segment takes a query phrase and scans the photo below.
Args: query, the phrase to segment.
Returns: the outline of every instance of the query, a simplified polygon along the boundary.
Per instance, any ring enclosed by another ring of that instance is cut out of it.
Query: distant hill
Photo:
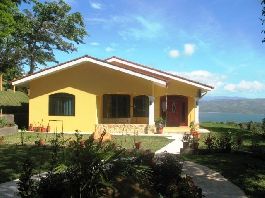
[[[225,96],[206,96],[202,98],[201,101],[205,101],[218,100],[237,100],[242,99],[246,99],[248,98],[239,97]]]
[[[255,114],[265,114],[265,99],[263,98],[259,99],[255,99],[235,98],[224,97],[220,99],[211,99],[207,98],[200,101],[200,111],[203,112],[217,112],[234,113]]]

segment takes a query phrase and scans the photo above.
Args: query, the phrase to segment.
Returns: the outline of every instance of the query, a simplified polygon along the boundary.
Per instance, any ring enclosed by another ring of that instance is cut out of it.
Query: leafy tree
[[[11,34],[15,29],[15,21],[13,15],[14,17],[14,12],[18,11],[17,10],[16,4],[14,3],[10,0],[1,0],[0,3],[0,38],[3,38]]]
[[[83,20],[80,12],[70,13],[71,7],[62,0],[56,1],[49,1],[42,3],[35,0],[32,0],[33,4],[33,8],[31,10],[27,9],[18,19],[21,25],[22,23],[24,27],[20,29],[16,36],[24,42],[23,51],[24,51],[23,58],[24,62],[29,65],[29,73],[33,73],[37,67],[37,64],[46,65],[46,62],[57,62],[54,56],[54,50],[58,50],[66,52],[71,52],[76,50],[74,43],[78,44],[83,43],[83,39],[86,33]]]
[[[0,50],[0,72],[5,73],[8,69],[12,68],[17,70],[16,75],[22,70],[24,65],[29,65],[29,69],[28,73],[33,73],[36,69],[38,65],[46,65],[47,62],[57,62],[54,56],[54,50],[57,50],[69,53],[76,50],[75,44],[83,43],[83,39],[86,34],[83,18],[79,12],[72,13],[69,5],[64,2],[64,0],[40,2],[36,0],[3,0],[0,4]],[[30,9],[28,9],[21,11],[17,8],[22,2],[30,3]],[[1,31],[3,28],[6,31]]]

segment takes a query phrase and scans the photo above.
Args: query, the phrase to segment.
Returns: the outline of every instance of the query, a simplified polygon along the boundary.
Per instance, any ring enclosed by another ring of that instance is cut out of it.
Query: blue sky
[[[74,11],[79,11],[83,15],[89,35],[85,38],[85,44],[78,46],[78,51],[70,54],[56,53],[57,60],[63,62],[86,54],[100,58],[106,58],[114,55],[146,65],[188,77],[195,80],[213,85],[217,88],[210,94],[218,96],[238,96],[254,98],[265,97],[265,71],[264,67],[265,59],[265,46],[262,42],[263,35],[261,34],[262,26],[260,21],[261,13],[260,0],[151,0],[82,0],[66,0],[72,7]]]

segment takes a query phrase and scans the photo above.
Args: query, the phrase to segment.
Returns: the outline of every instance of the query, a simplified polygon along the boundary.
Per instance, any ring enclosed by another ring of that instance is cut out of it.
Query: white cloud
[[[98,10],[102,8],[102,4],[101,4],[97,2],[90,2],[90,6],[95,9],[99,9]]]
[[[90,45],[95,46],[99,46],[99,43],[97,42],[91,42]]]
[[[261,82],[257,81],[247,81],[243,80],[236,84],[230,83],[231,84],[226,84],[224,87],[225,90],[231,92],[243,92],[241,91],[253,92],[264,91],[265,89],[265,84]]]
[[[180,56],[180,54],[179,50],[173,49],[174,50],[170,50],[168,54],[171,58],[176,58]]]
[[[208,71],[204,70],[193,70],[195,71],[187,72],[170,72],[187,78],[192,80],[207,84],[208,85],[214,86],[215,88],[216,89],[224,85],[224,82],[223,82],[226,78],[226,76],[224,75],[219,74],[215,73],[212,73]]]
[[[107,52],[111,52],[115,51],[115,49],[111,47],[106,47],[105,50]]]
[[[186,55],[190,55],[188,56],[192,55],[195,51],[195,47],[196,48],[195,44],[190,43],[186,43],[185,45],[184,43],[184,54]]]

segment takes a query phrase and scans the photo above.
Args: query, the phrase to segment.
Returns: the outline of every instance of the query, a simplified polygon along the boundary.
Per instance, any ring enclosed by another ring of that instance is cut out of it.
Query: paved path
[[[185,161],[183,165],[183,172],[188,175],[192,177],[195,184],[201,188],[202,188],[203,194],[208,198],[247,198],[247,197],[241,189],[235,185],[230,182],[219,173],[210,169],[205,166],[200,165],[193,162],[187,161]]]
[[[173,154],[180,154],[180,148],[183,148],[183,142],[181,141],[183,136],[183,134],[172,134],[170,138],[169,136],[168,139],[174,139],[174,141],[173,141],[164,147],[159,150],[154,153],[157,154],[165,152]]]
[[[13,181],[0,184],[0,198],[18,198],[17,193],[18,192],[16,183],[17,181],[18,180],[14,181]]]

